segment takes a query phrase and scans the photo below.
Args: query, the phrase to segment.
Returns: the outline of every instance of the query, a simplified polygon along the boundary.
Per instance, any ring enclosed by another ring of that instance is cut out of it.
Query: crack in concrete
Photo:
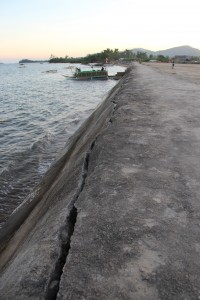
[[[66,224],[65,228],[61,228],[60,241],[61,239],[61,248],[60,255],[55,266],[55,268],[49,282],[46,295],[46,299],[49,300],[55,300],[57,299],[57,295],[59,291],[60,282],[64,267],[69,253],[71,241],[73,234],[77,217],[78,213],[75,204],[83,190],[87,176],[90,157],[91,151],[93,150],[97,137],[92,143],[89,149],[86,153],[86,155],[83,163],[81,183],[76,195],[70,204],[71,208],[66,220]]]
[[[67,224],[66,228],[61,230],[62,231],[61,236],[61,248],[60,255],[55,266],[55,268],[50,280],[47,290],[46,297],[47,300],[53,300],[57,298],[57,294],[59,290],[60,280],[63,272],[63,268],[66,262],[67,257],[70,249],[70,246],[71,238],[73,234],[77,216],[77,208],[73,205],[67,218],[66,223]]]
[[[66,224],[65,228],[61,228],[60,240],[61,242],[61,248],[60,255],[58,259],[48,285],[46,296],[46,300],[56,300],[59,290],[61,278],[63,273],[63,269],[66,263],[67,259],[70,249],[71,239],[73,235],[77,218],[78,213],[75,204],[84,188],[86,179],[87,177],[90,158],[91,153],[95,145],[97,138],[97,136],[86,153],[82,169],[82,176],[80,185],[78,190],[74,198],[71,202],[69,207],[71,206],[69,214],[66,220]],[[116,109],[117,103],[112,99],[113,107],[112,116],[114,115]],[[111,117],[108,123],[108,127],[113,122]]]
[[[117,105],[115,101],[114,100],[112,101],[113,105],[113,110],[112,115],[113,117],[116,109],[116,107]],[[113,123],[112,117],[111,117],[108,122],[108,125],[112,124],[112,121]]]

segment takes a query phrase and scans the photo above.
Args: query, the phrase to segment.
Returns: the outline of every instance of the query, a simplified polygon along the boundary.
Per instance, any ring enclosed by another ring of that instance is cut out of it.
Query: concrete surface
[[[75,135],[68,146],[60,161],[60,168],[53,183],[9,242],[2,246],[3,250],[0,259],[1,268],[0,293],[3,299],[98,299],[102,300],[129,299],[137,300],[170,299],[200,299],[200,121],[200,87],[195,76],[187,80],[187,73],[181,75],[181,71],[174,73],[169,68],[165,70],[160,66],[135,65],[124,77],[111,93],[110,97],[105,101]]]

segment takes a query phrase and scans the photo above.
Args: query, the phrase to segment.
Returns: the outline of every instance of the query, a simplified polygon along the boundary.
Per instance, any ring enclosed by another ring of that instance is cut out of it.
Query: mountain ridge
[[[160,55],[172,57],[181,55],[192,56],[200,56],[200,50],[187,45],[182,46],[176,47],[175,47],[164,50],[162,50],[154,51],[142,48],[134,48],[130,50],[134,53],[141,52],[146,52],[148,56],[149,55],[153,55],[155,56]]]

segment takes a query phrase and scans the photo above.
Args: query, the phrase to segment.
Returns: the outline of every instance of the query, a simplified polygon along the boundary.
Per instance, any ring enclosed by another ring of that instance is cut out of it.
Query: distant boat
[[[120,79],[124,76],[125,72],[118,72],[114,75],[109,76],[109,79],[119,80]]]
[[[57,73],[57,70],[47,70],[46,73]]]
[[[81,69],[77,68],[72,78],[79,80],[107,80],[108,78],[108,71],[103,68],[100,70],[93,70],[81,71]]]
[[[75,68],[75,67],[71,65],[64,68],[67,69],[71,69],[71,70]]]
[[[26,66],[22,63],[21,62],[19,68],[25,68]]]

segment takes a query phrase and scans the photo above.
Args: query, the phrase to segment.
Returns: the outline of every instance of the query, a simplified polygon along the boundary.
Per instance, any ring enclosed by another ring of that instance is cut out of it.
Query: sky
[[[16,62],[23,58],[32,59],[47,59],[52,55],[60,57],[76,57],[85,56],[89,54],[100,52],[107,48],[114,49],[116,48],[122,51],[126,49],[143,48],[155,51],[167,49],[174,47],[186,45],[200,49],[200,20],[199,16],[200,6],[200,0],[167,0],[86,0],[0,0],[0,62]]]

